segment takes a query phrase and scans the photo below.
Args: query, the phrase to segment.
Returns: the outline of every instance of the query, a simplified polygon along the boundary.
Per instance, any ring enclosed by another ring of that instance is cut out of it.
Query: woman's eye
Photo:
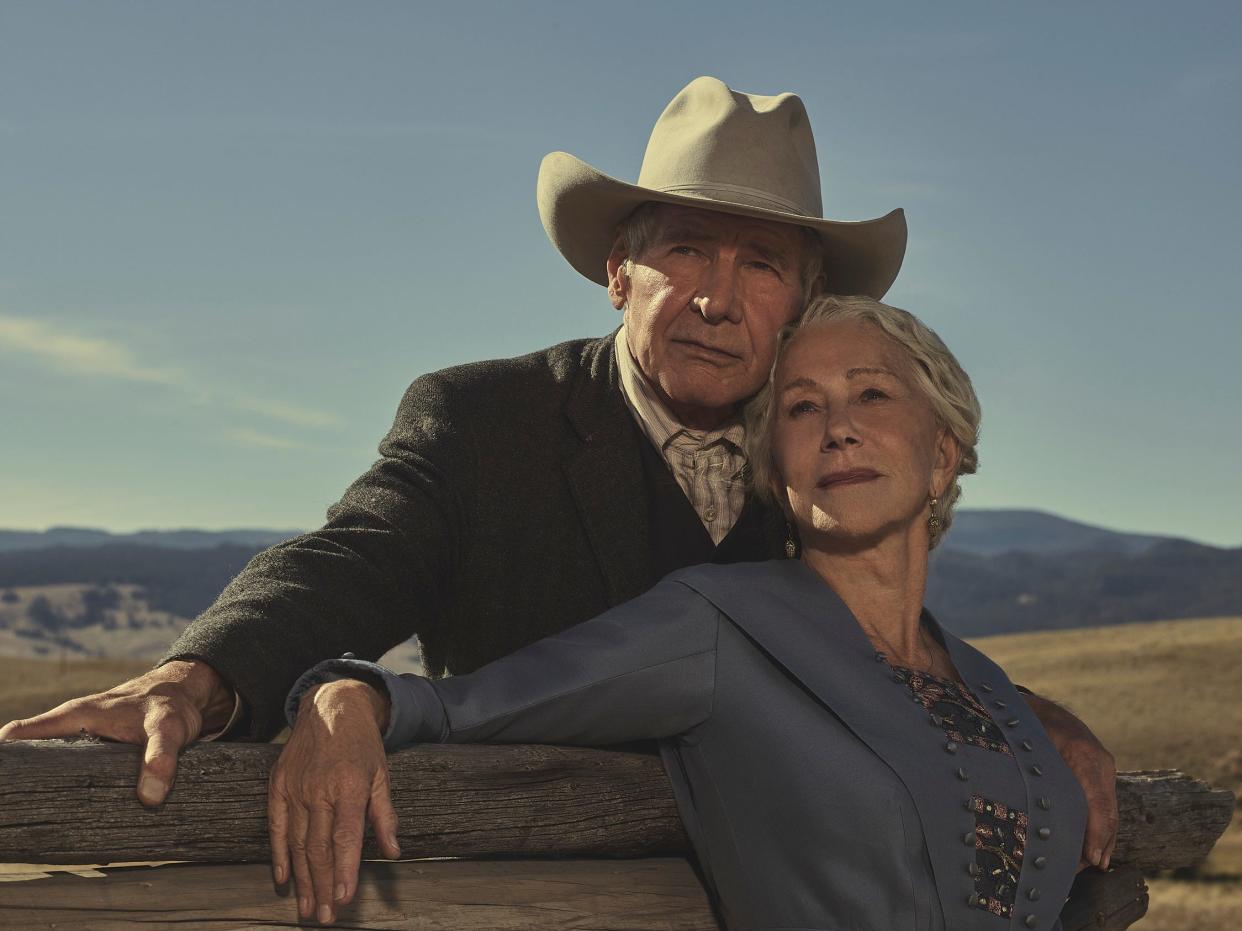
[[[814,402],[807,400],[801,400],[791,405],[789,409],[789,414],[793,416],[804,413],[812,412],[815,408]]]
[[[877,388],[867,388],[861,392],[860,399],[865,401],[870,400],[877,400],[884,399],[888,397],[883,391]]]

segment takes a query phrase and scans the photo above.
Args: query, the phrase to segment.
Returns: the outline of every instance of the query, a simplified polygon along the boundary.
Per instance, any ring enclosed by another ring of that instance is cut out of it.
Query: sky
[[[919,315],[941,335],[971,375],[984,408],[979,474],[963,480],[965,508],[1035,508],[1110,527],[1242,546],[1242,317],[1237,285],[1242,207],[1242,13],[1236,3],[676,3],[152,2],[0,0],[0,528],[311,528],[374,457],[406,385],[419,374],[471,360],[518,355],[569,339],[607,334],[620,322],[601,288],[575,273],[549,243],[535,211],[535,174],[543,154],[564,149],[619,179],[635,180],[652,123],[681,86],[706,73],[751,94],[799,93],[816,132],[827,217],[865,220],[903,206],[911,233],[903,270],[885,300]]]

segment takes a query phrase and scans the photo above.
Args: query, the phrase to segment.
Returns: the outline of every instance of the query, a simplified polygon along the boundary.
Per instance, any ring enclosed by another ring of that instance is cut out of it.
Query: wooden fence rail
[[[651,754],[548,746],[421,745],[388,757],[404,857],[476,858],[470,862],[366,864],[358,900],[337,922],[350,928],[716,928],[704,894],[685,858],[690,850],[659,758]],[[193,861],[180,867],[110,872],[109,905],[84,925],[81,896],[98,905],[98,890],[76,875],[0,886],[0,926],[53,928],[57,921],[103,928],[148,923],[219,928],[296,925],[293,903],[274,897],[264,862],[270,859],[265,815],[267,775],[282,748],[268,744],[197,744],[183,753],[174,790],[160,811],[145,811],[133,796],[140,751],[131,746],[85,740],[0,743],[0,863],[99,863],[159,860]],[[1082,873],[1062,916],[1065,929],[1124,929],[1146,912],[1146,889],[1140,871],[1194,866],[1203,860],[1232,817],[1234,796],[1171,770],[1119,774],[1121,825],[1114,871]],[[204,889],[231,889],[228,903],[191,894],[196,882]],[[497,857],[523,858],[523,862],[476,862]],[[225,904],[237,924],[221,923]],[[365,856],[380,856],[369,837]]]

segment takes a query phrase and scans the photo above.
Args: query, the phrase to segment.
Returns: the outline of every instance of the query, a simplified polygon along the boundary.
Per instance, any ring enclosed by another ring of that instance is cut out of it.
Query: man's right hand
[[[73,737],[84,735],[145,746],[137,787],[138,799],[152,808],[162,803],[173,783],[180,749],[200,735],[204,729],[222,726],[231,714],[234,695],[211,665],[198,660],[175,660],[106,691],[68,701],[51,710],[28,719],[11,721],[0,729],[0,740],[24,740]]]

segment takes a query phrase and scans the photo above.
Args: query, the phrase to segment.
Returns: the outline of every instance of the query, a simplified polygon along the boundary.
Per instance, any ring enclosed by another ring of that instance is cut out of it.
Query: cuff
[[[441,742],[446,735],[447,720],[442,703],[430,681],[420,676],[410,675],[399,676],[381,665],[358,659],[347,653],[340,659],[324,661],[309,669],[293,684],[285,703],[285,715],[291,728],[294,724],[301,696],[311,688],[322,683],[344,679],[359,679],[387,695],[390,705],[388,728],[382,735],[385,750],[389,752],[417,742]]]
[[[221,729],[210,735],[201,735],[196,739],[200,742],[207,742],[214,741],[226,735],[235,725],[242,715],[244,707],[243,701],[239,692],[234,688],[234,703],[232,712],[228,720]]]

